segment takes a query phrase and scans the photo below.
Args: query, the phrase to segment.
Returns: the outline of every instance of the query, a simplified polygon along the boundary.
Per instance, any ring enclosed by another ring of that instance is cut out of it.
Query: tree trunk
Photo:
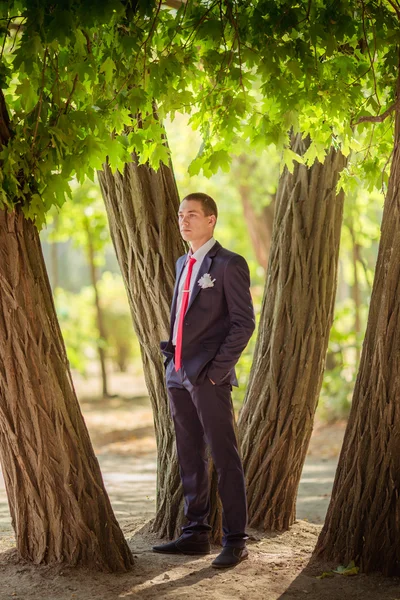
[[[387,575],[400,575],[400,502],[399,498],[400,478],[400,309],[400,205],[399,200],[400,178],[400,112],[396,111],[395,142],[387,195],[385,200],[381,231],[381,237],[366,332],[352,405],[327,516],[316,547],[316,555],[345,564],[354,559],[364,572],[380,571]]]
[[[108,389],[106,363],[106,356],[104,347],[104,343],[106,339],[106,334],[102,309],[99,295],[97,271],[95,263],[95,255],[89,221],[85,218],[85,225],[87,237],[87,248],[92,286],[94,290],[95,300],[95,306],[97,325],[99,337],[97,347],[102,377],[102,394],[103,398],[109,397]]]
[[[36,228],[17,211],[10,213],[0,210],[0,282],[1,286],[0,305],[0,454],[18,551],[22,558],[38,563],[64,562],[70,565],[82,565],[106,571],[127,571],[133,563],[132,556],[113,513],[74,390],[65,349],[56,314]]]
[[[345,163],[345,157],[331,149],[323,164],[316,161],[310,169],[296,163],[293,175],[285,169],[278,187],[273,237],[258,336],[248,390],[238,423],[248,493],[249,524],[269,530],[285,530],[294,522],[297,490],[312,430],[313,420],[321,385],[335,298],[339,244],[343,205],[343,193],[335,194],[338,175]],[[292,147],[301,155],[306,150],[307,144],[297,136]]]
[[[354,303],[355,314],[354,323],[354,328],[356,340],[356,365],[359,365],[360,353],[359,342],[361,331],[361,318],[360,314],[361,310],[361,293],[358,272],[358,266],[360,254],[360,247],[357,243],[353,225],[349,226],[352,243],[352,251],[353,273],[354,283],[353,281],[352,292]]]
[[[157,172],[145,165],[138,166],[136,161],[125,165],[123,176],[118,170],[114,176],[108,164],[104,164],[104,171],[98,173],[101,188],[109,220],[111,235],[127,291],[134,328],[140,344],[145,378],[153,410],[157,445],[157,476],[156,516],[151,529],[161,537],[177,535],[183,522],[183,498],[175,445],[175,436],[167,398],[164,369],[160,349],[160,340],[169,339],[170,308],[175,280],[175,262],[186,250],[180,235],[177,217],[179,198],[172,166],[161,165]],[[214,539],[221,539],[220,512],[212,510],[216,520],[212,522]],[[214,495],[211,499],[213,504],[216,500]]]

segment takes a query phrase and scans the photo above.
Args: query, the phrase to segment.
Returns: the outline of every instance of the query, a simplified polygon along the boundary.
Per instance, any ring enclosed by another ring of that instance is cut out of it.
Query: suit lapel
[[[207,254],[204,258],[199,271],[197,275],[197,279],[194,283],[187,310],[187,312],[189,311],[193,302],[197,296],[201,288],[199,284],[198,285],[198,280],[205,274],[209,272],[210,267],[212,263],[212,258]]]
[[[221,247],[222,246],[217,241],[204,258],[194,283],[187,310],[188,313],[194,301],[201,289],[198,283],[199,280],[204,274],[209,273],[212,264],[212,260]]]

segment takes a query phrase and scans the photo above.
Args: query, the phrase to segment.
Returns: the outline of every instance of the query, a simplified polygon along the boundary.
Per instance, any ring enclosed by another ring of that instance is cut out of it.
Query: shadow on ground
[[[369,575],[361,574],[349,576],[331,573],[338,565],[327,564],[312,557],[307,565],[290,584],[287,589],[275,600],[297,600],[302,597],[312,600],[400,600],[399,578],[388,578],[378,574]],[[331,575],[320,578],[323,573]]]

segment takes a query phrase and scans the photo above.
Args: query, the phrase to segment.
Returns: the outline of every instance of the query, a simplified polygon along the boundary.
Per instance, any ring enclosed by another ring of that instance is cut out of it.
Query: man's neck
[[[211,235],[211,236],[207,238],[203,238],[202,240],[197,240],[193,242],[190,242],[190,245],[192,253],[194,253],[205,244],[212,239],[213,235]]]

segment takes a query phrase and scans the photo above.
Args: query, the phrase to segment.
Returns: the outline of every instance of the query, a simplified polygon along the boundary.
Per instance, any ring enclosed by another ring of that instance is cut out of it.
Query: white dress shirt
[[[208,241],[199,248],[196,252],[192,253],[192,250],[189,250],[185,266],[181,275],[179,283],[179,288],[173,334],[173,338],[172,341],[174,346],[176,344],[179,316],[182,303],[183,289],[188,269],[189,258],[193,257],[196,261],[193,266],[189,289],[190,289],[189,302],[190,304],[190,297],[195,284],[197,280],[197,276],[204,258],[217,241],[212,236]]]

